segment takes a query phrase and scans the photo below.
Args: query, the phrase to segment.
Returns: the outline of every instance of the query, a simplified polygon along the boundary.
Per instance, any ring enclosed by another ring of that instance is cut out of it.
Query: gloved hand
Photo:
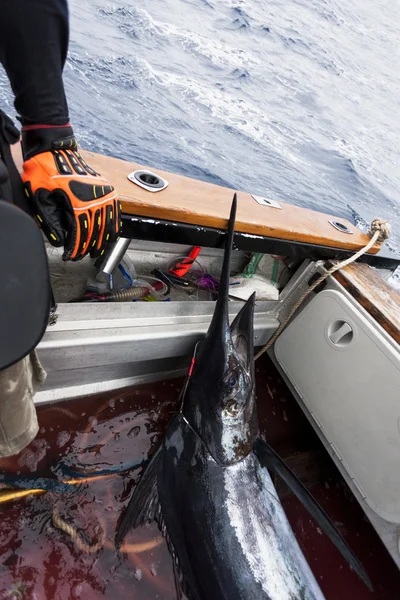
[[[80,154],[72,129],[69,125],[58,127],[39,125],[22,127],[22,147],[24,160],[22,177],[25,185],[25,192],[33,206],[33,213],[39,225],[52,245],[58,247],[64,246],[63,260],[79,260],[89,253],[92,258],[103,254],[107,246],[115,242],[118,237],[120,226],[120,205],[115,190],[106,179],[89,167]]]

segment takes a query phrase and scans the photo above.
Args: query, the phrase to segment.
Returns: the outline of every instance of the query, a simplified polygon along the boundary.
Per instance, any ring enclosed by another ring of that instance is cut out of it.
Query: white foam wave
[[[217,119],[251,139],[267,147],[272,148],[283,158],[292,163],[299,162],[300,158],[298,154],[291,151],[291,147],[296,138],[286,129],[282,132],[278,125],[272,121],[268,115],[249,100],[236,96],[232,92],[216,87],[209,87],[198,79],[190,78],[164,70],[157,71],[153,69],[158,81],[169,88],[173,87],[181,93],[185,100],[186,105],[193,103],[193,105],[199,104],[209,110],[213,119]]]
[[[159,32],[168,38],[177,40],[181,45],[183,49],[203,56],[207,58],[216,66],[236,68],[256,66],[260,64],[260,60],[252,54],[240,48],[230,46],[229,43],[207,38],[193,31],[187,31],[170,24],[162,24],[158,23]]]
[[[255,66],[260,64],[260,60],[251,53],[235,46],[232,46],[228,40],[223,41],[215,39],[215,32],[209,31],[212,37],[208,37],[188,28],[154,19],[147,11],[141,8],[132,8],[128,9],[112,7],[102,11],[105,15],[114,17],[121,21],[120,28],[129,33],[129,30],[144,32],[153,36],[164,38],[170,42],[178,42],[182,49],[197,55],[201,55],[208,59],[216,66],[235,68]]]

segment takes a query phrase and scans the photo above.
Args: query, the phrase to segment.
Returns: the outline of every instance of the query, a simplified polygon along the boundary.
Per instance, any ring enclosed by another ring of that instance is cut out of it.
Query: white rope
[[[377,218],[372,221],[369,233],[372,237],[365,247],[361,249],[351,257],[341,262],[336,264],[323,274],[310,286],[307,289],[295,304],[284,321],[280,325],[275,333],[269,341],[258,352],[255,356],[255,361],[272,346],[303,302],[324,280],[337,271],[345,267],[354,262],[367,252],[377,243],[382,243],[389,238],[391,231],[391,227],[389,222],[382,219]]]
[[[62,519],[58,512],[56,507],[54,506],[52,516],[54,525],[61,530],[67,534],[73,539],[79,550],[80,550],[86,553],[96,553],[104,547],[105,537],[105,533],[102,528],[102,537],[97,543],[93,543],[89,544],[84,541],[78,532],[78,530],[71,524]]]

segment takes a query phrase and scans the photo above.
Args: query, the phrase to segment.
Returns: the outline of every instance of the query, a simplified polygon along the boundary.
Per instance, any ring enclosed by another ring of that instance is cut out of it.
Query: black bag
[[[0,110],[0,369],[10,366],[27,355],[38,344],[44,333],[48,322],[52,299],[47,257],[41,233],[33,218],[22,209],[27,210],[27,204],[23,196],[23,184],[11,156],[10,145],[18,140],[19,134],[12,121]]]

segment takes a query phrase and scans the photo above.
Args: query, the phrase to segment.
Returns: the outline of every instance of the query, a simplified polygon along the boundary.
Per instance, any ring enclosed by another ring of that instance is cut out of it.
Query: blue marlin
[[[253,334],[254,294],[245,304],[230,327],[228,315],[229,274],[237,201],[235,193],[230,216],[219,293],[211,323],[206,337],[197,345],[190,370],[179,401],[177,413],[168,425],[164,439],[145,471],[131,498],[116,535],[117,548],[121,544],[128,531],[151,520],[156,520],[168,543],[180,580],[182,590],[190,600],[322,600],[323,595],[292,531],[272,481],[269,470],[279,474],[303,503],[365,583],[371,588],[369,579],[360,563],[323,510],[283,461],[260,436],[256,409]]]

